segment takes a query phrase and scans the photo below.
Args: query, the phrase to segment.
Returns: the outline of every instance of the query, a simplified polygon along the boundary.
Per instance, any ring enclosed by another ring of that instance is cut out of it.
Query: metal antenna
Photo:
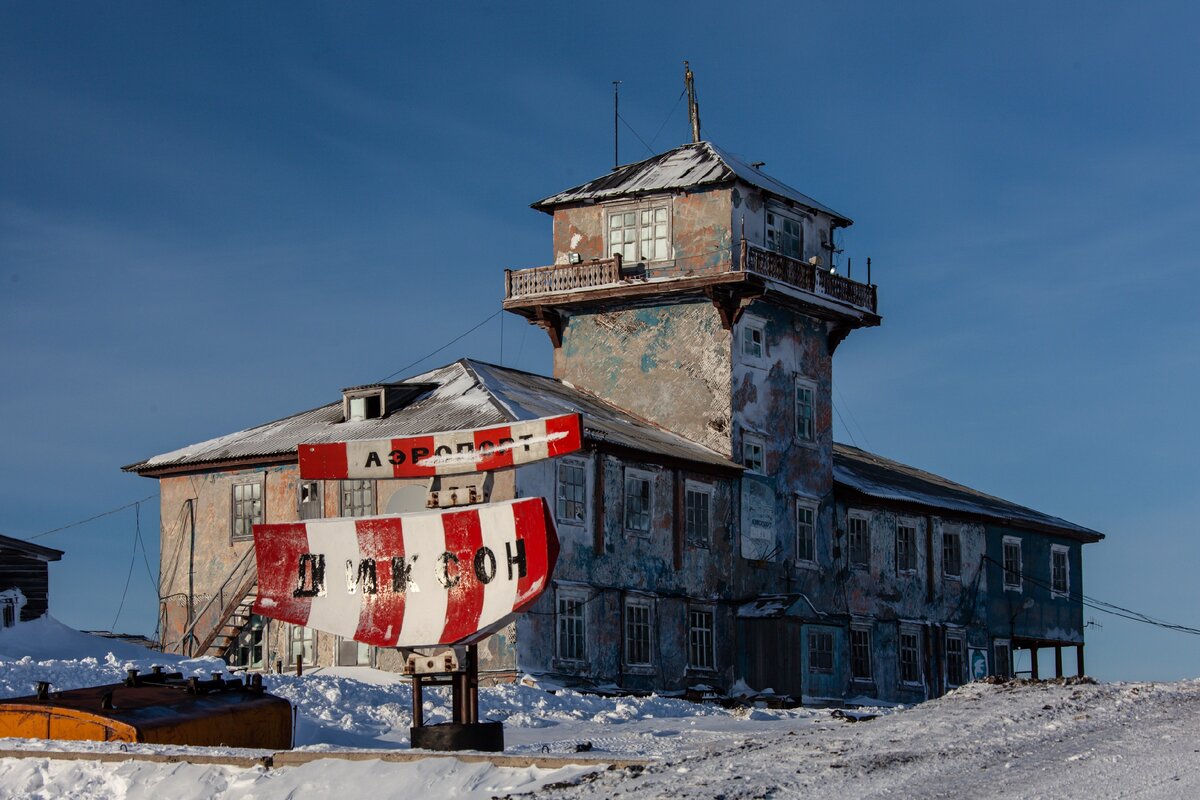
[[[613,172],[619,168],[619,157],[618,153],[619,135],[618,120],[619,122],[619,90],[620,80],[613,80],[614,97],[614,155]]]
[[[685,88],[688,96],[689,112],[689,117],[691,124],[693,142],[700,142],[700,120],[694,85],[694,76],[687,61],[685,59]]]

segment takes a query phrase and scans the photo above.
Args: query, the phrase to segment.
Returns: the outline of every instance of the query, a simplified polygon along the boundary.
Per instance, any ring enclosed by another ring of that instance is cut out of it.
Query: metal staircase
[[[164,649],[190,656],[210,655],[224,657],[250,619],[252,607],[257,595],[257,567],[253,548],[249,548],[234,566],[229,574],[204,605],[196,612],[178,640],[165,644]]]

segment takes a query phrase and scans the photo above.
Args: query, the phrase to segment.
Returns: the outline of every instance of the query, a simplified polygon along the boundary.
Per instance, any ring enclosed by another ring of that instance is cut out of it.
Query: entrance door
[[[371,666],[372,649],[370,645],[339,637],[337,647],[337,666]]]

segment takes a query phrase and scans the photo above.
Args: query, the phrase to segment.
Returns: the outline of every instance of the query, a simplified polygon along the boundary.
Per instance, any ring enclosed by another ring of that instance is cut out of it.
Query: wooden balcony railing
[[[810,293],[830,298],[873,313],[877,313],[877,293],[874,285],[860,283],[803,261],[754,246],[743,240],[740,245],[740,257],[730,270],[749,272],[769,278]],[[505,300],[562,292],[584,290],[618,284],[623,278],[621,257],[616,255],[611,259],[593,260],[577,264],[556,265],[517,270],[505,270]]]

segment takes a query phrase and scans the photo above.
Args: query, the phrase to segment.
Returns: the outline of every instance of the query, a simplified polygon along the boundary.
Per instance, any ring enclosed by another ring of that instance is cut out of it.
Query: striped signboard
[[[468,509],[361,518],[341,518],[294,523],[260,524],[253,527],[258,573],[258,593],[253,613],[377,646],[412,647],[474,643],[506,625],[548,587],[558,553],[558,541],[546,500],[536,497],[484,505]]]
[[[454,431],[403,438],[298,445],[300,478],[314,480],[408,478],[490,471],[559,456],[579,450],[582,445],[582,425],[578,413],[516,422],[496,427]]]

